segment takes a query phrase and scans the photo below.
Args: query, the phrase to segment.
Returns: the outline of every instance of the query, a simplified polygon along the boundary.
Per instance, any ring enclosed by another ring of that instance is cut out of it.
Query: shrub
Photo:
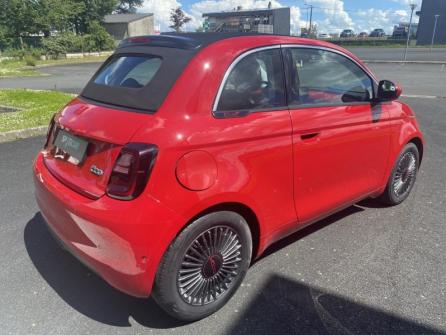
[[[25,50],[22,49],[8,48],[3,52],[3,56],[15,58],[22,60],[24,58],[25,54]]]
[[[47,55],[49,55],[53,56],[57,58],[59,55],[67,52],[67,49],[62,40],[57,37],[49,37],[43,41],[43,45]]]
[[[84,51],[94,51],[113,50],[115,47],[115,41],[112,37],[99,22],[94,21],[89,24],[88,29],[88,34],[84,35]]]
[[[69,52],[77,52],[82,50],[82,37],[71,32],[67,32],[58,35],[49,37],[43,40],[43,46],[46,54],[51,56],[57,57],[62,54]]]
[[[34,66],[32,67],[36,66],[36,61],[35,57],[34,57],[30,54],[26,54],[24,57],[25,64],[28,66]]]

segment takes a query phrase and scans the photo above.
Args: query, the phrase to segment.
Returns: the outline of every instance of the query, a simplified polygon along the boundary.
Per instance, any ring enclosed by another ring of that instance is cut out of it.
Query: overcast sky
[[[298,33],[299,27],[305,27],[307,20],[307,10],[305,4],[311,4],[315,7],[313,11],[313,18],[318,27],[318,32],[331,33],[338,32],[347,28],[353,29],[357,32],[365,31],[369,32],[376,28],[383,28],[387,33],[391,33],[394,25],[402,21],[409,21],[410,12],[409,3],[415,2],[418,6],[416,10],[420,10],[421,0],[292,0],[271,0],[273,7],[291,7],[291,25],[292,33]],[[187,24],[186,30],[193,31],[202,24],[202,13],[225,10],[231,10],[239,6],[245,9],[258,8],[266,8],[270,0],[145,0],[144,5],[139,11],[154,13],[156,24],[161,26],[161,31],[169,31],[170,9],[180,6],[193,20]],[[415,23],[419,18],[414,15]]]

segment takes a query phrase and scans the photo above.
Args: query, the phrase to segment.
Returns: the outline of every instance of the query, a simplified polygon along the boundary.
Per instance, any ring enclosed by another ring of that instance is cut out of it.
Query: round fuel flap
[[[187,153],[178,160],[176,168],[176,177],[180,184],[188,190],[199,191],[205,190],[213,186],[217,178],[217,165],[212,155],[205,151],[200,150],[196,150]]]

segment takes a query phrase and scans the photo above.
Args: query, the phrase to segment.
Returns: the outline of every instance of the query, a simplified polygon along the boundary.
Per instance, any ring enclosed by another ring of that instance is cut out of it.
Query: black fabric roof
[[[115,52],[103,65],[92,78],[81,93],[81,96],[95,102],[126,108],[141,112],[153,113],[160,107],[171,88],[191,59],[203,48],[217,41],[233,37],[258,35],[259,34],[227,33],[169,33],[161,35],[143,36],[133,37],[123,40]],[[97,84],[94,81],[97,76],[103,69],[113,58],[122,56],[135,55],[152,55],[162,58],[162,64],[150,83],[141,88],[116,87]]]

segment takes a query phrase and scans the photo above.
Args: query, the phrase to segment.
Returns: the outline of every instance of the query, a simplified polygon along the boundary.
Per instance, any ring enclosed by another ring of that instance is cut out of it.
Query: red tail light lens
[[[122,200],[130,200],[139,196],[145,188],[156,158],[158,151],[157,146],[140,143],[129,143],[121,151],[116,162],[111,174],[107,188],[107,193],[110,197]]]

